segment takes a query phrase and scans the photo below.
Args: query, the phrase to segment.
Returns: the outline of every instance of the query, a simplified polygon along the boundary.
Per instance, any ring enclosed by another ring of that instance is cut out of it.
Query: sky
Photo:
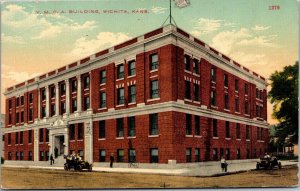
[[[10,2],[1,1],[1,113],[5,113],[4,96],[5,89],[16,84],[71,63],[101,50],[161,27],[169,15],[169,0],[113,0],[73,1],[69,0],[61,1],[36,1],[20,1]],[[293,0],[190,0],[189,6],[179,9],[172,0],[172,14],[177,26],[205,42],[249,69],[267,78],[276,71],[282,70],[284,66],[293,65],[298,59],[298,2]],[[268,102],[268,122],[272,124],[278,122],[272,118],[272,105]]]

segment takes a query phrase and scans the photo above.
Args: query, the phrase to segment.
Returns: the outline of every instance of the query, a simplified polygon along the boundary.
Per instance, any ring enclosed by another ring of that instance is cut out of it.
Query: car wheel
[[[260,168],[259,164],[257,164],[256,167],[257,170],[261,169]]]
[[[282,167],[281,163],[278,164],[279,169],[283,168]]]

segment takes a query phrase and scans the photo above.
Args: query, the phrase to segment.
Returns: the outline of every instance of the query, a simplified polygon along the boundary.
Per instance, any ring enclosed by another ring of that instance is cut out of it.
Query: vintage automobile
[[[85,169],[89,171],[92,171],[92,164],[90,164],[90,163],[86,161],[80,160],[77,158],[66,158],[66,163],[64,164],[64,168],[65,170],[69,170],[74,169],[76,171],[81,171]]]
[[[257,162],[256,167],[256,169],[262,169],[260,168],[269,169],[273,169],[274,167],[278,167],[280,170],[282,166],[281,167],[281,163],[277,157],[273,156],[272,157],[264,158],[260,158],[260,160],[261,161]]]

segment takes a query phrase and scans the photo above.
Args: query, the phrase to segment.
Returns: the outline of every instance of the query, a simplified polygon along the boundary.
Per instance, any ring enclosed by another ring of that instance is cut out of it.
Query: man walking
[[[54,164],[54,158],[52,153],[50,156],[50,165]]]

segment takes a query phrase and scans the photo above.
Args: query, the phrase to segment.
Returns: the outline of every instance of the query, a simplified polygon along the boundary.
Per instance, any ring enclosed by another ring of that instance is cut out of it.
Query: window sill
[[[131,102],[133,103],[128,103],[128,105],[133,105],[137,103],[135,102]]]
[[[257,142],[264,142],[264,140],[257,140]]]
[[[236,139],[237,141],[241,141],[241,139]]]
[[[196,135],[193,137],[198,138],[202,138],[202,136],[200,135]]]
[[[105,110],[108,108],[106,107],[102,108],[99,108],[98,111]]]
[[[193,137],[193,135],[185,135],[185,137]]]
[[[239,93],[239,91],[235,90],[235,93]]]
[[[83,139],[79,139],[81,140],[77,140],[77,142],[83,142]]]
[[[239,112],[233,112],[236,114],[242,114]]]
[[[216,140],[220,138],[218,137],[213,137],[213,139],[217,139]]]
[[[216,84],[216,82],[215,81],[211,81],[212,84]]]
[[[228,90],[228,86],[224,86],[224,89]]]
[[[154,75],[149,77],[151,78],[149,79],[154,78],[158,77],[158,75]]]
[[[184,98],[184,101],[191,102],[193,101],[190,99]]]
[[[148,135],[148,137],[159,137],[159,135]]]
[[[229,112],[231,111],[228,109],[224,109],[224,111]]]
[[[218,107],[213,105],[211,105],[211,108],[218,109]]]
[[[32,145],[32,143],[28,143],[28,145]]]
[[[128,76],[127,79],[131,78],[136,77],[136,73],[135,75]]]
[[[225,140],[231,140],[231,138],[225,138]]]
[[[200,74],[193,73],[194,76],[199,77],[200,77]]]
[[[248,114],[244,114],[245,116],[250,117],[250,115]]]
[[[75,140],[71,140],[68,142],[75,142]]]
[[[200,104],[200,101],[193,101],[193,103]]]
[[[160,96],[159,98],[148,99],[147,102],[155,101],[160,100]]]
[[[188,70],[184,69],[184,72],[191,74],[192,72]]]
[[[250,142],[250,139],[246,139],[247,142]]]
[[[116,79],[116,81],[120,81],[125,79],[123,78],[119,78],[121,79]]]
[[[153,69],[155,70],[150,70],[150,73],[157,72],[159,70],[157,69]]]
[[[116,105],[116,107],[121,107],[126,105],[124,104],[119,104],[121,105]]]
[[[102,84],[99,85],[102,86],[106,85],[106,83],[102,83]]]
[[[119,140],[124,139],[124,137],[117,137],[115,138]]]
[[[131,136],[127,137],[127,139],[135,139],[137,137],[135,136]]]
[[[106,138],[98,138],[98,141],[102,141],[107,139]]]

